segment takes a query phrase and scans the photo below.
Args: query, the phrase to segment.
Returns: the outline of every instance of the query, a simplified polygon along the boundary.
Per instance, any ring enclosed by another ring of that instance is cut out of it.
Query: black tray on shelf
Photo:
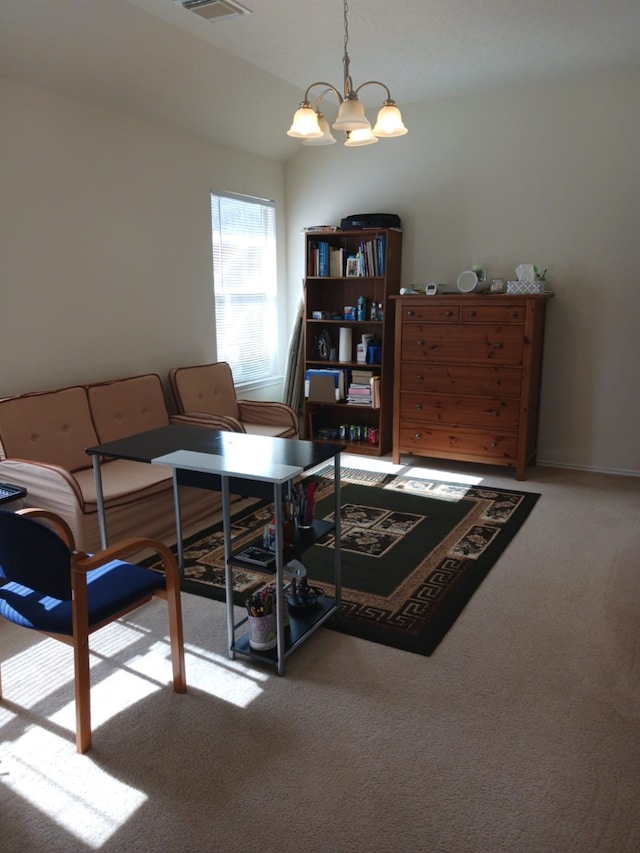
[[[293,544],[284,548],[283,557],[283,566],[293,559],[300,558],[303,552],[329,533],[334,529],[334,523],[315,518],[310,528],[294,527]],[[275,574],[276,564],[275,553],[269,551],[263,547],[261,539],[256,539],[241,550],[232,554],[230,559],[231,565],[240,565],[244,567],[249,567],[257,571],[262,571]],[[265,560],[254,559],[243,557],[243,554],[248,551],[265,556]]]

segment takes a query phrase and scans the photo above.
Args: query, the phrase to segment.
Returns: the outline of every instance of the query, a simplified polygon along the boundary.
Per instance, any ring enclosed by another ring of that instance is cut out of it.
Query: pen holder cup
[[[285,628],[289,626],[289,613],[287,592],[289,588],[290,584],[283,587],[283,625]],[[276,591],[275,584],[271,584],[264,588],[264,591],[271,595],[273,602],[273,610],[274,616],[276,611]],[[285,565],[285,574],[287,568]]]
[[[306,494],[305,497],[297,502],[295,508],[295,515],[298,527],[304,529],[311,528],[313,524],[314,512],[314,494]]]
[[[265,615],[248,617],[249,627],[249,644],[252,649],[259,651],[273,649],[276,645],[277,639],[277,634],[276,617],[275,613]]]

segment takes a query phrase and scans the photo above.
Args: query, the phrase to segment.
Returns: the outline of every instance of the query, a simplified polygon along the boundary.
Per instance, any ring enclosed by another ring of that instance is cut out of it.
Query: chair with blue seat
[[[72,533],[65,521],[49,511],[31,508],[14,513],[0,509],[0,616],[18,625],[41,633],[71,645],[74,651],[76,720],[76,748],[79,753],[85,753],[91,745],[90,678],[89,635],[158,596],[167,599],[174,690],[180,694],[186,692],[186,685],[179,571],[171,551],[161,543],[147,538],[129,538],[92,555],[76,551]],[[164,575],[121,559],[148,550],[154,550],[163,562]],[[0,700],[3,694],[0,672]]]

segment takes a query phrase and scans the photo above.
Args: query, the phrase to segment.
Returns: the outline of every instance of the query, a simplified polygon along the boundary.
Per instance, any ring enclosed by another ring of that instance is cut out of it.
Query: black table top
[[[346,447],[332,442],[322,442],[268,437],[175,424],[154,429],[85,449],[87,454],[149,463],[153,459],[181,449],[224,456],[226,447],[233,441],[236,454],[238,439],[247,445],[247,458],[253,456],[272,463],[297,466],[307,470],[335,456]]]

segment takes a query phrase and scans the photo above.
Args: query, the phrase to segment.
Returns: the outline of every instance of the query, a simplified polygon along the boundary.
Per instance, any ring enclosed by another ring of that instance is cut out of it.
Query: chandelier
[[[402,120],[401,114],[386,85],[378,81],[367,81],[354,89],[349,71],[350,59],[348,53],[348,1],[344,0],[344,44],[343,67],[344,75],[343,94],[331,84],[321,81],[311,84],[306,90],[304,98],[294,116],[292,124],[287,133],[290,136],[303,139],[304,145],[328,145],[336,142],[328,122],[321,110],[322,99],[330,92],[337,96],[339,103],[337,118],[332,127],[337,130],[345,132],[346,137],[345,146],[352,147],[376,143],[379,138],[389,138],[403,135],[408,132]],[[381,86],[386,92],[386,97],[378,113],[376,123],[373,129],[365,114],[364,108],[358,97],[358,93],[365,87],[371,85]],[[322,90],[317,96],[314,108],[309,100],[311,90],[322,86]]]

